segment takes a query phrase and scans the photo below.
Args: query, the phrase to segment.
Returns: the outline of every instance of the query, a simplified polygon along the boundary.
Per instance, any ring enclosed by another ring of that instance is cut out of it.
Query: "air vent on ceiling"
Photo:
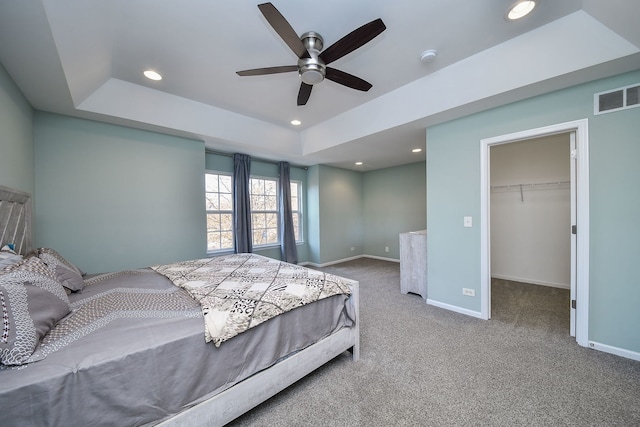
[[[604,92],[598,93],[594,95],[594,114],[601,114],[640,106],[640,83]]]

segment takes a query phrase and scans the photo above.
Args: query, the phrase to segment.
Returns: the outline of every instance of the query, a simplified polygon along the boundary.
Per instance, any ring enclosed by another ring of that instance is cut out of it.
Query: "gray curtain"
[[[233,191],[233,211],[234,233],[234,253],[252,253],[251,207],[250,204],[250,171],[251,157],[247,155],[237,153],[233,155],[234,162]]]
[[[278,164],[280,177],[279,182],[279,199],[280,221],[279,228],[281,247],[281,260],[287,262],[297,264],[298,260],[292,214],[291,201],[290,174],[290,167],[288,162],[279,162]]]

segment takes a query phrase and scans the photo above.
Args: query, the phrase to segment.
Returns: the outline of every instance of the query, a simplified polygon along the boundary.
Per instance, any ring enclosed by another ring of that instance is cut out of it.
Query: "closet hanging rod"
[[[542,187],[555,186],[566,185],[570,184],[570,181],[553,181],[551,182],[535,183],[523,184],[517,183],[519,184],[515,184],[501,185],[491,186],[491,190],[507,190],[514,189],[512,190],[530,189],[534,189]]]

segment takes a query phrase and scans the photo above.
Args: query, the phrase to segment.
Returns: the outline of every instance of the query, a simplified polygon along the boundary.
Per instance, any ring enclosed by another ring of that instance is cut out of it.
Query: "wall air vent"
[[[594,95],[594,114],[596,115],[640,106],[640,83],[604,92],[598,93]]]

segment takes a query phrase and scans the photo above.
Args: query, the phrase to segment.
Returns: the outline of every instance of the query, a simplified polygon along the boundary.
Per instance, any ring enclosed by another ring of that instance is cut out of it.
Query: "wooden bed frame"
[[[222,392],[157,424],[164,427],[189,426],[223,426],[271,397],[346,351],[351,351],[353,361],[358,361],[360,356],[359,327],[359,282],[347,279],[353,293],[347,302],[351,305],[351,312],[356,314],[356,321],[354,327],[344,328],[333,334],[279,362],[269,368],[255,374]],[[32,227],[31,198],[29,194],[0,185],[0,246],[9,243],[15,244],[15,252],[25,254],[32,249]]]

